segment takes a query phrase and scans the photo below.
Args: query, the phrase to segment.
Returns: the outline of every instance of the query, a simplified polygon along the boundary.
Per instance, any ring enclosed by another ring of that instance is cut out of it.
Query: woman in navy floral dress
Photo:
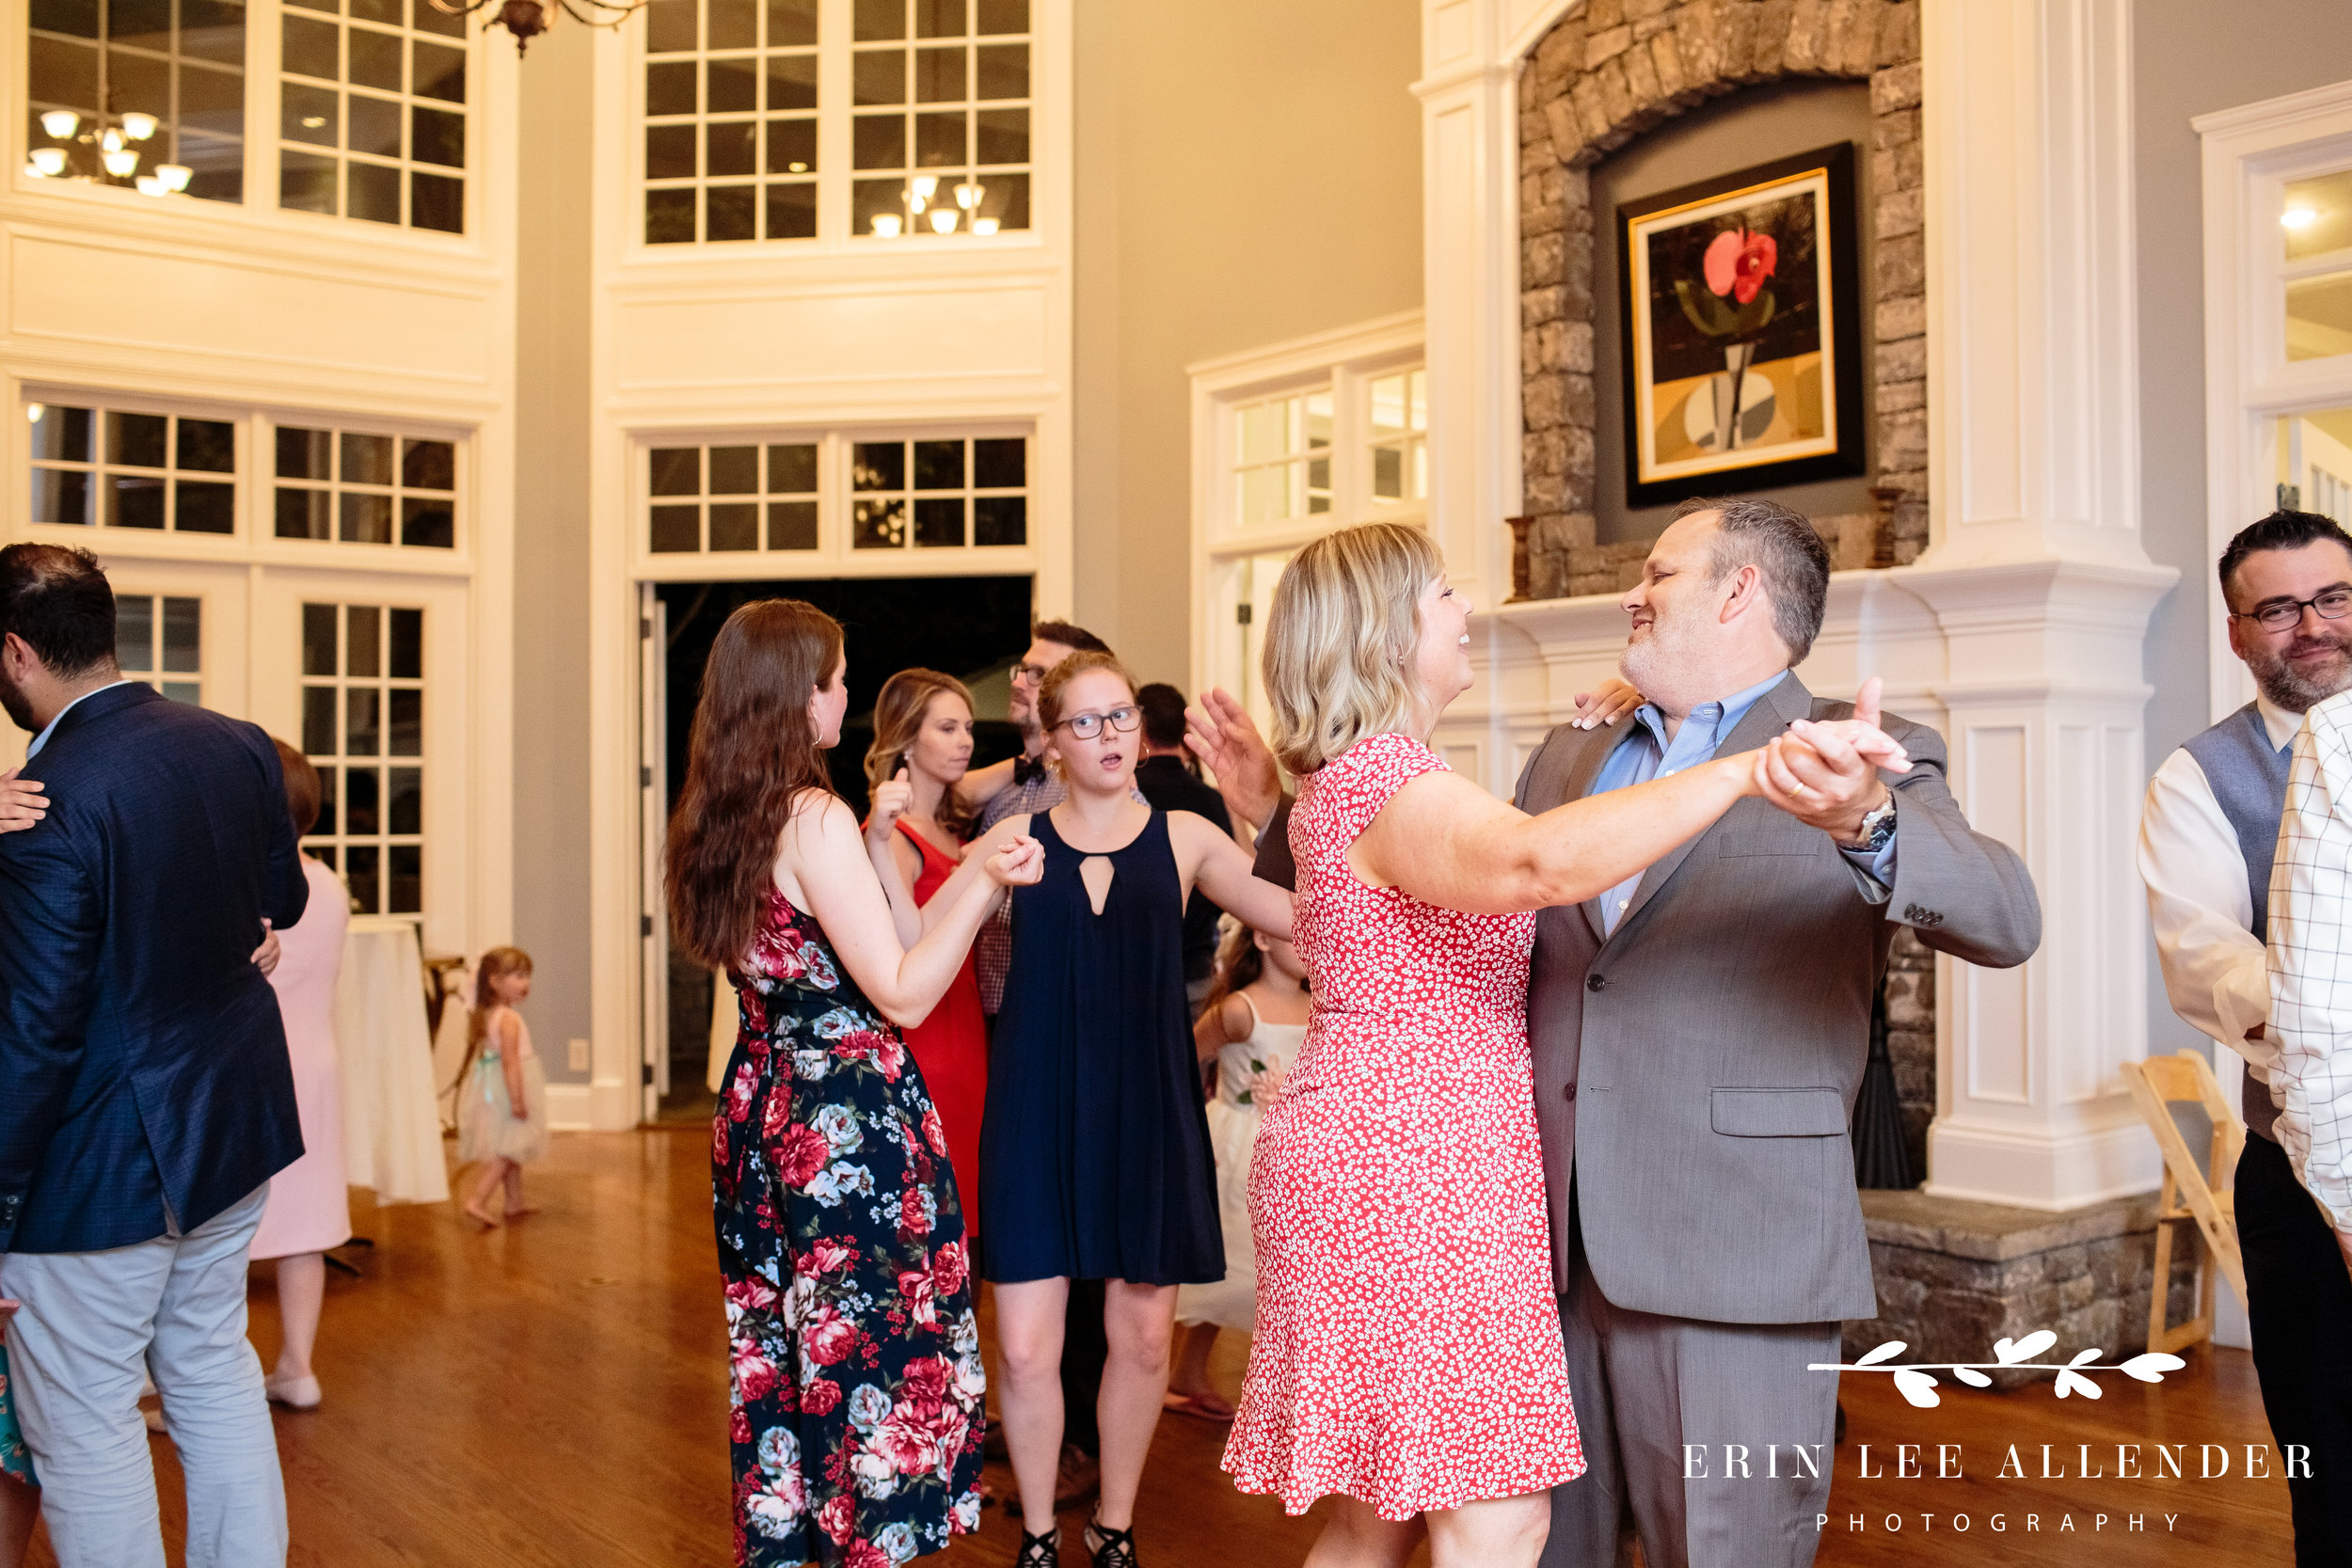
[[[743,1023],[713,1128],[714,1214],[730,1334],[736,1560],[746,1568],[805,1563],[885,1568],[938,1549],[978,1524],[984,1382],[970,1291],[968,1245],[941,1123],[898,1029],[920,1021],[955,979],[969,943],[1003,887],[1035,880],[1041,863],[1034,840],[968,863],[918,911],[898,876],[877,876],[905,790],[882,786],[866,834],[828,785],[819,750],[836,743],[848,698],[839,626],[800,601],[769,600],[739,608],[722,630],[708,664],[666,859],[671,905],[681,943],[704,962],[725,962],[739,990]]]

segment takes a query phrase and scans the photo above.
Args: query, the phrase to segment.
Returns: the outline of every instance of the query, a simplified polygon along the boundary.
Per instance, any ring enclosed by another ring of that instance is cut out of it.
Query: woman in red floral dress
[[[1376,523],[1339,531],[1305,548],[1282,574],[1269,621],[1264,662],[1279,756],[1303,782],[1289,831],[1298,873],[1294,942],[1309,968],[1313,1002],[1307,1041],[1255,1142],[1251,1199],[1259,1265],[1258,1326],[1242,1404],[1223,1462],[1243,1491],[1278,1493],[1293,1514],[1329,1493],[1343,1498],[1310,1561],[1403,1565],[1426,1522],[1435,1568],[1533,1568],[1547,1539],[1549,1488],[1584,1472],[1555,1301],[1525,1017],[1535,910],[1596,895],[1704,828],[1748,793],[1778,745],[1528,816],[1453,774],[1424,742],[1444,707],[1470,684],[1467,604],[1447,585],[1436,546],[1421,529]]]
[[[727,964],[742,1002],[743,1022],[713,1127],[714,1212],[730,1334],[736,1560],[746,1568],[810,1562],[886,1568],[939,1548],[978,1524],[984,1382],[970,1293],[968,1247],[943,1126],[898,1030],[920,1021],[956,978],[970,942],[1000,889],[1037,877],[1034,840],[966,863],[936,895],[930,932],[897,921],[850,808],[829,790],[819,750],[836,743],[848,696],[839,625],[799,601],[769,600],[739,608],[721,631],[706,672],[685,785],[667,845],[667,887],[680,942],[703,962]]]

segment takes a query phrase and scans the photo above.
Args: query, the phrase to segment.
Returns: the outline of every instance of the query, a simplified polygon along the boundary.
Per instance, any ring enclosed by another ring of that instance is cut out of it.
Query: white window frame
[[[1254,691],[1257,682],[1244,678],[1255,637],[1238,641],[1232,634],[1245,597],[1245,564],[1252,557],[1295,550],[1340,528],[1378,519],[1427,525],[1429,500],[1380,501],[1373,497],[1374,448],[1369,404],[1371,383],[1403,370],[1425,368],[1424,314],[1415,310],[1186,367],[1191,384],[1192,499],[1192,687]],[[1326,388],[1333,392],[1331,510],[1270,525],[1245,526],[1240,515],[1238,412],[1268,398]]]
[[[2352,405],[2352,354],[2296,361],[2286,359],[2283,290],[2288,279],[2352,265],[2352,250],[2288,263],[2279,218],[2288,182],[2352,167],[2352,81],[2200,117],[2191,123],[2202,137],[2207,410],[2208,557],[2217,560],[2235,532],[2277,505],[2279,420],[2292,414]],[[2208,572],[2203,578],[2212,716],[2217,721],[2249,701],[2254,691],[2244,665],[2228,648],[2217,583]]]

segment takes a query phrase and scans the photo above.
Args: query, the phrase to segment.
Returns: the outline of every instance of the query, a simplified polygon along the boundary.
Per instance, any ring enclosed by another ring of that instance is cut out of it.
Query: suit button
[[[1589,991],[1597,993],[1605,990],[1607,982],[1604,975],[1596,974],[1589,976],[1587,982],[1587,988]]]
[[[1578,1085],[1570,1084],[1564,1088],[1564,1100],[1573,1102],[1578,1097]]]

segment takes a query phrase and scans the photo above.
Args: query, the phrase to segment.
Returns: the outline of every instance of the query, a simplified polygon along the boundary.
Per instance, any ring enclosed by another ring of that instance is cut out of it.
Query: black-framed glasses
[[[1078,739],[1091,739],[1101,733],[1105,724],[1119,733],[1131,733],[1137,729],[1140,721],[1139,710],[1134,706],[1120,706],[1104,714],[1080,713],[1059,721],[1055,728],[1068,727]]]
[[[2299,623],[2303,609],[2310,607],[2323,619],[2339,620],[2352,612],[2352,587],[2332,587],[2309,600],[2283,599],[2265,603],[2248,612],[2233,612],[2233,618],[2252,620],[2265,629],[2275,632],[2286,630]]]
[[[1023,682],[1030,684],[1040,683],[1049,672],[1047,668],[1030,663],[1024,662],[1013,665],[1009,673],[1009,679],[1013,682]]]

